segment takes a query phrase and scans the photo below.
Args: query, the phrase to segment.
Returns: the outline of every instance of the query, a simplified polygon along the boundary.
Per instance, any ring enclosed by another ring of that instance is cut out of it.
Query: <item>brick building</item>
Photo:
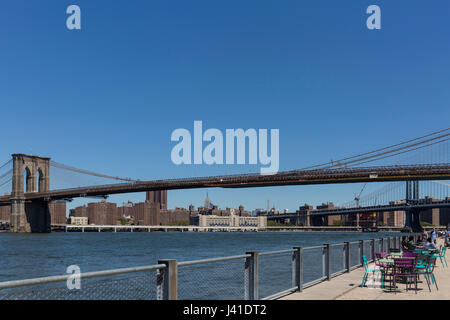
[[[89,224],[102,225],[116,225],[120,224],[119,220],[121,217],[119,212],[115,203],[111,203],[104,201],[96,203],[89,203],[87,207],[87,215]]]
[[[334,226],[336,224],[334,223],[342,220],[342,216],[340,215],[330,215],[328,216],[323,217],[323,221],[324,225],[330,226]],[[316,207],[317,210],[324,209],[335,209],[335,207],[333,203],[331,202],[327,202],[329,203],[321,203],[323,204]]]
[[[48,206],[51,218],[51,224],[66,224],[67,222],[66,209],[66,202],[64,201],[53,201],[55,202],[50,202]]]
[[[403,227],[405,224],[406,219],[406,215],[405,211],[399,210],[395,211],[390,211],[382,212],[378,213],[378,223],[381,225],[393,227]],[[405,202],[405,200],[401,200],[403,201],[392,201],[388,203],[391,205],[400,204]]]
[[[167,209],[167,190],[159,190],[157,191],[150,191],[146,193],[146,202],[153,203],[159,203],[160,209]]]
[[[184,208],[176,208],[172,210],[161,210],[160,213],[160,224],[163,225],[170,225],[177,222],[188,222],[190,217],[190,211]]]
[[[158,203],[142,202],[143,203],[138,203],[133,206],[134,221],[135,225],[160,225],[160,207]]]
[[[4,206],[0,206],[0,221],[5,222],[9,222],[10,220],[10,211],[11,209],[10,205],[6,205]]]
[[[309,204],[304,204],[304,205],[299,207],[299,208],[296,212],[297,215],[298,213],[298,218],[297,225],[302,226],[310,226],[311,224],[310,213],[313,209],[313,206],[307,205]]]

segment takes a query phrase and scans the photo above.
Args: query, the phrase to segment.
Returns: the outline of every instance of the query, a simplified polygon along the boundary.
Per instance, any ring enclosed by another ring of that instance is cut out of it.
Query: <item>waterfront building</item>
[[[4,206],[0,206],[0,222],[9,222],[10,220],[10,212],[11,208],[10,205],[6,205]]]
[[[298,215],[297,220],[297,225],[302,226],[311,226],[311,219],[310,214],[314,207],[307,204],[302,205],[304,206],[300,206],[296,213]]]
[[[141,202],[143,203],[138,203],[133,206],[134,221],[135,225],[160,225],[160,204],[152,202]]]
[[[66,201],[56,201],[48,203],[48,206],[51,218],[51,224],[65,224],[67,223],[66,210]]]
[[[187,209],[178,207],[174,209],[170,209],[162,210],[160,212],[160,224],[163,225],[184,224],[189,224],[190,211]]]
[[[394,227],[402,227],[405,225],[406,215],[405,211],[399,210],[395,210],[397,211],[390,211],[382,212],[378,214],[378,222],[380,225]],[[402,201],[392,201],[388,203],[391,205],[400,204],[405,202],[405,200],[400,200]]]
[[[104,201],[94,203],[89,203],[87,207],[87,215],[89,224],[102,225],[117,225],[121,223],[118,221],[121,217],[117,209],[117,204]]]
[[[73,216],[78,217],[88,217],[87,211],[87,207],[85,205],[72,209],[70,214],[72,214],[73,212]]]
[[[158,203],[160,207],[160,209],[167,209],[167,190],[160,190],[156,191],[148,191],[146,194],[146,202],[153,203]]]
[[[438,208],[431,208],[433,209],[428,209],[420,211],[420,221],[426,222],[436,226],[438,226],[441,224],[440,219],[440,209]],[[421,202],[428,203],[441,201],[439,199],[433,198],[426,196],[425,198],[418,200]]]
[[[331,215],[327,216],[324,216],[323,219],[323,225],[329,226],[333,226],[342,221],[343,221],[342,216],[340,215]],[[316,208],[317,210],[324,209],[334,209],[338,208],[334,206],[333,202],[328,202],[326,203],[322,203],[322,205],[318,205]]]
[[[81,217],[71,216],[70,219],[70,224],[75,225],[88,225],[88,217]]]
[[[259,216],[255,217],[247,216],[239,216],[234,214],[234,211],[232,211],[231,215],[227,216],[205,215],[198,215],[198,219],[190,220],[194,223],[201,227],[254,227],[263,228],[267,227],[267,216]]]

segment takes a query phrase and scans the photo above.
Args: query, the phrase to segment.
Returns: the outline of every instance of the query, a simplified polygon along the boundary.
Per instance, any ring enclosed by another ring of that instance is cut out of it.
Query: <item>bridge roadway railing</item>
[[[73,274],[14,281],[0,282],[0,300],[49,300],[120,300],[124,299],[139,300],[146,299],[153,300],[186,299],[219,300],[225,299],[244,300],[273,299],[292,292],[300,291],[324,281],[329,281],[333,278],[362,266],[362,255],[366,256],[369,262],[373,260],[374,252],[401,247],[401,236],[321,245],[310,247],[295,246],[291,249],[266,252],[248,251],[241,255],[180,262],[176,260],[158,260],[158,264],[142,267],[118,269],[95,272],[80,273],[80,288],[69,289],[70,284],[75,285]]]

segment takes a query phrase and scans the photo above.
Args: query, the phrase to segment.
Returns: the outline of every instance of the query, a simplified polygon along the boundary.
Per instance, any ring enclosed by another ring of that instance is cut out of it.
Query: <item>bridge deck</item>
[[[219,187],[224,188],[242,188],[293,185],[330,184],[343,183],[376,182],[418,180],[441,180],[450,179],[450,164],[440,164],[438,165],[405,165],[382,167],[366,167],[310,170],[297,170],[280,172],[272,175],[251,174],[220,176],[146,181],[137,181],[137,182],[84,187],[44,192],[29,192],[24,194],[24,200],[46,201],[81,197],[102,196],[113,194],[141,192],[159,190],[171,190],[205,188]],[[8,204],[12,199],[11,195],[0,197],[0,203]]]
[[[434,273],[438,286],[439,290],[431,283],[431,293],[429,290],[425,279],[421,276],[417,284],[418,288],[417,295],[414,290],[405,291],[405,284],[401,283],[397,285],[401,291],[396,293],[380,288],[380,283],[378,279],[368,277],[368,279],[365,287],[359,287],[361,283],[364,273],[364,268],[360,267],[348,273],[341,275],[308,288],[301,292],[296,292],[279,299],[282,300],[410,300],[414,299],[421,300],[446,300],[450,299],[450,266],[443,268],[439,259],[437,259]],[[438,245],[443,243],[443,239],[438,239]],[[373,262],[368,268],[374,268]]]

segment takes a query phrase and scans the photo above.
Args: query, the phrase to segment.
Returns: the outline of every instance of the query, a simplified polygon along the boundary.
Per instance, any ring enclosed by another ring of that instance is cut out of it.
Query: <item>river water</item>
[[[384,237],[400,236],[400,233],[312,232],[174,232],[131,233],[127,232],[113,233],[105,232],[67,233],[54,232],[49,234],[22,234],[0,233],[0,282],[4,281],[65,274],[68,266],[78,265],[83,272],[157,264],[158,259],[174,259],[182,261],[239,255],[251,250],[256,250],[260,252],[290,249],[295,246],[310,247],[328,243],[332,244]],[[243,259],[230,262],[179,268],[179,299],[241,299],[243,294]],[[260,257],[260,298],[291,287],[291,253],[282,255]],[[322,277],[322,262],[321,249],[304,252],[304,283]],[[343,246],[333,246],[331,256],[333,272],[343,270]],[[127,298],[138,299],[142,297],[133,294],[139,290],[130,287],[113,298],[126,298],[129,292],[134,292]],[[356,265],[359,259],[357,255],[358,245],[351,245],[351,265]],[[108,298],[109,288],[102,295],[93,297],[98,299]],[[365,248],[367,253],[370,244],[366,243]],[[153,277],[149,282],[152,287]]]

